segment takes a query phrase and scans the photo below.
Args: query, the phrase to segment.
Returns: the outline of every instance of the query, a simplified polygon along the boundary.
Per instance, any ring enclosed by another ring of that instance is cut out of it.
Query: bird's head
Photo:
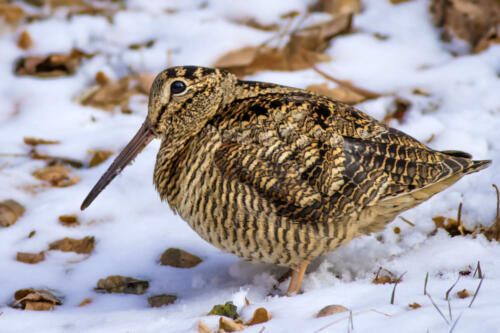
[[[228,72],[219,69],[191,66],[181,66],[167,69],[158,74],[153,83],[150,91],[148,113],[146,119],[134,137],[115,159],[111,165],[92,189],[82,204],[81,209],[87,208],[97,196],[142,150],[154,137],[174,143],[197,134],[215,114],[221,108],[232,100],[237,78]]]

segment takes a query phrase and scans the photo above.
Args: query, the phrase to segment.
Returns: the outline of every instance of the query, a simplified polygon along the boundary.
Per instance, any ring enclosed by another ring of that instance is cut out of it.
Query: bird
[[[417,205],[453,184],[465,175],[484,169],[490,164],[491,160],[473,160],[470,154],[456,150],[436,151],[404,133],[378,121],[354,107],[309,91],[271,83],[242,80],[224,69],[194,66],[178,66],[165,69],[156,76],[151,87],[146,118],[138,132],[115,159],[83,201],[81,209],[86,209],[98,195],[143,149],[154,137],[162,140],[155,162],[153,181],[161,199],[202,238],[216,247],[248,261],[285,266],[291,268],[291,277],[286,295],[298,294],[306,269],[311,261],[360,236],[380,231],[400,213]]]

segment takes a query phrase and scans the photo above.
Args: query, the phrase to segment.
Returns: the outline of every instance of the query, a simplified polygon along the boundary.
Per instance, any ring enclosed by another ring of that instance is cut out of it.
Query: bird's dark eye
[[[187,88],[185,83],[182,81],[177,80],[172,82],[170,88],[171,94],[179,94],[183,93],[186,89]]]

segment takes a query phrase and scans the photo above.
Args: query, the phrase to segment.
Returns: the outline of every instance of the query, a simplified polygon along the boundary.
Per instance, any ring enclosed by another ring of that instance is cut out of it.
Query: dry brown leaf
[[[35,264],[45,260],[45,254],[42,250],[42,252],[38,253],[17,252],[17,255],[16,260],[20,262],[31,264]]]
[[[29,137],[23,137],[23,139],[24,143],[31,146],[35,146],[43,144],[47,144],[51,145],[56,144],[60,144],[60,141],[54,140],[48,140],[39,138]]]
[[[62,215],[58,217],[60,223],[64,225],[65,226],[71,227],[79,225],[78,219],[76,214],[73,214],[69,215]]]
[[[51,166],[38,169],[33,172],[33,176],[38,179],[49,182],[51,186],[58,187],[66,187],[74,185],[78,183],[81,179],[76,175],[71,175],[70,172],[71,172],[67,167],[60,165]]]
[[[81,307],[85,306],[91,303],[92,301],[92,299],[90,298],[86,298],[84,299],[80,302],[78,306]]]
[[[47,290],[38,290],[29,288],[18,290],[14,295],[14,302],[10,305],[15,308],[19,308],[27,310],[43,311],[52,310],[54,309],[55,305],[61,305],[62,303],[61,299],[57,297]]]
[[[465,298],[472,296],[469,292],[468,290],[464,289],[462,290],[457,292],[457,296],[462,299]]]
[[[334,88],[329,88],[327,83],[323,83],[321,84],[316,84],[307,86],[306,90],[312,91],[317,93],[331,98],[337,101],[352,105],[360,103],[369,98],[352,90],[347,87],[343,86],[339,86]]]
[[[198,333],[212,333],[212,330],[205,324],[200,320],[198,322]]]
[[[487,48],[490,44],[499,42],[500,9],[500,1],[496,0],[477,0],[473,1],[467,0],[432,0],[430,8],[434,22],[438,27],[442,27],[442,38],[447,41],[453,36],[465,40],[471,45],[471,49],[477,53]]]
[[[96,77],[96,81],[99,82],[99,86],[92,87],[83,92],[78,99],[82,105],[90,106],[108,111],[112,111],[118,107],[124,112],[126,113],[128,109],[128,104],[131,96],[138,94],[143,94],[147,95],[154,79],[154,75],[147,73],[143,73],[133,76],[127,75],[116,81],[106,81],[106,79]]]
[[[149,95],[150,90],[152,85],[155,78],[155,75],[148,73],[141,73],[137,75],[138,85],[139,90],[144,94]]]
[[[388,111],[385,117],[384,118],[384,122],[387,123],[393,119],[395,119],[400,123],[402,123],[407,112],[411,106],[411,102],[407,100],[398,97],[396,98],[395,98]]]
[[[135,294],[139,295],[144,294],[149,287],[149,282],[144,280],[139,280],[134,278],[117,275],[114,275],[98,281],[96,290],[109,293],[116,293]]]
[[[388,270],[381,267],[377,272],[375,277],[372,281],[373,284],[399,283],[401,280],[399,276],[398,278],[395,274]]]
[[[37,231],[33,230],[29,233],[28,238],[31,238],[35,236],[36,232]]]
[[[240,331],[248,327],[248,326],[245,325],[223,316],[219,318],[219,329],[224,331],[227,332],[231,332]]]
[[[360,13],[362,8],[361,1],[359,0],[319,0],[308,8],[313,12],[325,12],[333,15],[344,14],[351,14]]]
[[[73,75],[80,64],[83,58],[91,58],[93,55],[85,53],[74,48],[69,54],[51,54],[45,57],[35,57],[37,56],[22,57],[16,61],[15,68],[15,73],[18,75],[26,75],[40,77],[56,77]]]
[[[23,30],[20,35],[17,42],[17,46],[22,49],[25,50],[26,50],[32,47],[34,43],[28,31],[24,30]]]
[[[168,305],[172,304],[177,300],[177,296],[173,295],[165,294],[162,294],[158,295],[152,296],[148,298],[148,302],[151,307],[159,307]]]
[[[22,8],[18,6],[6,4],[0,4],[0,18],[4,19],[6,23],[14,25],[20,22],[23,18],[25,14]]]
[[[169,248],[163,253],[159,262],[163,265],[171,266],[179,268],[190,268],[195,266],[202,262],[200,258],[192,254],[180,249],[176,248]]]
[[[315,317],[318,318],[326,316],[328,316],[349,311],[347,308],[341,305],[328,305],[323,308],[317,313]]]
[[[332,38],[340,34],[350,31],[352,15],[342,15],[336,17],[329,21],[314,26],[296,30],[290,33],[288,43],[282,48],[273,48],[263,44],[256,47],[247,47],[237,50],[232,51],[222,56],[214,62],[213,66],[223,68],[231,72],[240,77],[265,70],[292,71],[310,68],[314,63],[326,61],[330,60],[329,56],[323,53],[329,45]]]
[[[409,307],[409,308],[413,309],[417,309],[421,307],[422,306],[418,303],[414,302],[414,303],[408,305]]]
[[[251,319],[247,322],[246,321],[245,325],[254,325],[266,322],[270,320],[272,316],[271,315],[265,308],[261,307],[261,308],[256,309],[253,314]]]
[[[12,225],[17,222],[17,220],[25,213],[25,208],[21,204],[16,201],[10,199],[0,202],[0,227],[7,227]]]
[[[91,168],[99,165],[105,161],[111,156],[115,153],[111,151],[99,150],[89,150],[89,151],[92,155],[91,159],[89,163],[89,168]]]
[[[433,222],[435,223],[436,229],[441,228],[445,230],[452,236],[456,236],[469,234],[473,232],[473,231],[466,229],[463,225],[461,221],[460,222],[455,219],[441,216],[437,216],[432,218]]]
[[[49,246],[49,250],[58,250],[64,252],[74,252],[80,254],[90,254],[94,250],[95,244],[95,238],[92,236],[87,236],[81,239],[75,239],[67,237],[57,241],[52,242]]]

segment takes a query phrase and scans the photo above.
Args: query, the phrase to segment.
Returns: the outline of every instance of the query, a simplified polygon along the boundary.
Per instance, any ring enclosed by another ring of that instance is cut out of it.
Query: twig
[[[449,322],[439,308],[436,303],[435,303],[430,295],[431,294],[427,294],[427,295],[431,301],[431,302],[441,316],[448,325],[449,325]]]
[[[258,333],[260,333],[265,332],[263,331],[267,328],[265,326],[263,327],[262,328]]]
[[[495,188],[497,200],[496,213],[496,222],[499,223],[500,219],[500,195],[499,190],[496,184],[492,184],[493,187]]]
[[[424,295],[427,295],[427,286],[429,275],[429,274],[427,271],[424,283]]]
[[[356,93],[362,95],[368,99],[373,99],[377,98],[381,96],[381,94],[374,92],[361,88],[355,86],[351,83],[347,81],[340,80],[335,78],[319,69],[315,64],[311,64],[311,68],[326,79],[334,82],[340,86],[342,86],[351,90]]]
[[[445,295],[445,299],[448,300],[449,298],[449,294],[459,281],[461,277],[461,275],[459,275],[457,279],[453,285],[448,289]]]
[[[476,298],[481,286],[484,279],[484,276],[480,281],[477,288],[471,301],[468,307],[471,308],[471,307],[473,303]]]
[[[410,225],[410,226],[415,227],[415,224],[402,216],[399,216],[399,218]]]
[[[400,276],[396,281],[394,285],[394,287],[392,292],[390,304],[392,305],[394,304],[395,294],[396,289],[397,285],[401,282],[402,277],[407,273],[405,271],[404,273],[400,275]]]
[[[480,261],[478,261],[475,272],[474,271],[473,277],[475,277],[477,272],[478,275],[478,278],[481,279],[483,278],[482,269],[481,271]]]
[[[392,317],[392,315],[384,313],[374,309],[370,309],[368,310],[364,310],[359,312],[353,313],[349,315],[348,317],[344,317],[336,320],[326,325],[315,331],[313,332],[316,333],[320,332],[338,323],[343,321],[344,319],[348,319],[349,321],[349,318],[357,315],[369,312],[374,312],[383,315],[387,317]]]
[[[457,215],[457,222],[459,233],[460,231],[461,236],[465,236],[464,228],[462,224],[461,218],[462,212],[462,202],[460,202],[459,205]]]
[[[453,333],[454,330],[458,322],[462,316],[465,311],[462,311],[462,312],[457,318],[451,327],[449,331],[449,333]]]
[[[448,306],[449,314],[450,322],[453,320],[451,307],[451,303],[449,299],[446,301],[448,302]]]

